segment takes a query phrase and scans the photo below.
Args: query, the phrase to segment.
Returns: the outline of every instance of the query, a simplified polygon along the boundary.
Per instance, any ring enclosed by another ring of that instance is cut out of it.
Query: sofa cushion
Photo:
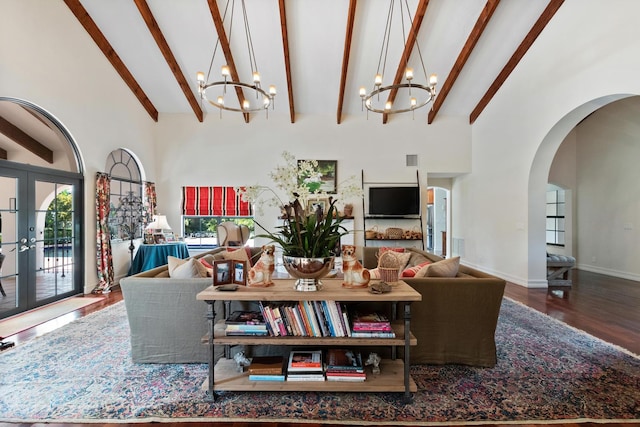
[[[458,273],[460,262],[460,256],[450,258],[444,260],[429,264],[420,269],[415,275],[415,277],[455,277]]]
[[[225,251],[221,253],[225,260],[242,261],[247,262],[247,266],[252,266],[251,259],[251,255],[250,248],[246,247],[240,248],[235,249],[229,248]]]
[[[421,263],[416,265],[412,265],[410,261],[407,268],[402,271],[401,276],[406,278],[411,277],[415,277],[417,272],[421,269],[427,265],[431,264],[431,261],[427,260],[428,261],[424,261]]]
[[[168,256],[168,266],[169,276],[172,278],[178,278],[182,279],[191,278],[207,277],[207,269],[199,261],[193,258],[182,259],[171,256]]]

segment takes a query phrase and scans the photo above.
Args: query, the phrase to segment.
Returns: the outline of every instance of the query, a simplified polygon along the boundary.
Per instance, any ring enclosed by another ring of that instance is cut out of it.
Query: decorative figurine
[[[249,359],[245,356],[244,351],[240,351],[234,355],[234,359],[236,363],[237,371],[239,372],[243,372],[245,367],[249,366],[251,363],[250,359]]]
[[[365,363],[365,367],[366,366],[372,365],[372,373],[374,374],[378,374],[380,373],[380,369],[379,365],[381,360],[380,356],[376,353],[370,353]]]
[[[342,245],[342,259],[343,281],[342,286],[349,288],[365,288],[369,284],[370,278],[370,272],[362,266],[362,264],[356,259],[356,246],[352,245]]]
[[[267,287],[273,285],[272,277],[275,267],[275,245],[264,245],[262,248],[262,252],[260,258],[254,266],[250,269],[248,277],[248,287]]]

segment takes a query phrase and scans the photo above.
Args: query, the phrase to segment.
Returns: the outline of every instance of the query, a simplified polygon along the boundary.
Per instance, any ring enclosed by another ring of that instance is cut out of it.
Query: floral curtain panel
[[[152,216],[157,214],[157,197],[156,192],[155,183],[151,182],[144,182],[144,189],[146,201],[146,205],[149,219],[154,218]]]
[[[183,215],[200,216],[253,216],[251,202],[241,200],[241,193],[233,187],[228,187],[217,186],[213,187],[182,187],[182,209]]]
[[[109,174],[98,172],[96,182],[96,210],[97,250],[97,269],[99,284],[94,288],[93,293],[101,293],[108,292],[113,285],[114,281],[114,274],[110,236],[108,224],[110,207],[110,178]]]

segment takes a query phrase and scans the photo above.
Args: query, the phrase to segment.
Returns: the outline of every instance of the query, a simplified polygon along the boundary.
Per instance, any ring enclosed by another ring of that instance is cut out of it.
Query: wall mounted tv
[[[407,216],[420,214],[420,194],[419,187],[415,186],[404,187],[390,186],[385,187],[369,187],[368,202],[368,215],[389,216]]]

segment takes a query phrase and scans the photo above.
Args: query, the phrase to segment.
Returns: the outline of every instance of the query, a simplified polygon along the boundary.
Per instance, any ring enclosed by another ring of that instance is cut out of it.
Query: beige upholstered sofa
[[[411,329],[417,340],[417,345],[411,348],[411,364],[462,364],[486,367],[493,367],[497,362],[496,354],[495,331],[505,286],[504,280],[460,264],[456,277],[428,277],[403,279],[422,295],[422,301],[411,305]],[[444,261],[438,256],[413,248],[408,250],[412,254],[408,265],[414,265],[427,260],[433,262]],[[378,248],[372,247],[363,247],[363,266],[372,269],[376,267]]]
[[[208,361],[208,347],[202,344],[202,338],[207,334],[208,326],[206,318],[207,304],[203,301],[196,300],[196,295],[207,287],[211,286],[213,281],[211,277],[193,278],[169,278],[168,265],[164,265],[120,280],[131,333],[131,355],[134,362],[139,363],[203,363]],[[226,248],[217,248],[193,257],[199,258],[224,251]],[[250,248],[253,260],[259,258],[260,248]],[[215,306],[217,316],[221,316],[223,312],[222,302]],[[246,309],[240,302],[231,309]]]
[[[422,301],[412,304],[411,329],[419,344],[411,348],[411,362],[415,364],[462,364],[491,367],[496,364],[496,348],[494,336],[505,284],[504,280],[461,265],[457,277],[432,277],[404,279],[422,295]],[[200,363],[208,361],[208,350],[201,340],[207,333],[206,302],[196,300],[196,294],[212,284],[212,278],[177,279],[168,277],[167,265],[120,280],[131,331],[131,356],[135,363]],[[427,259],[433,262],[442,261],[441,257],[411,248],[410,264],[419,263]],[[363,264],[370,269],[377,266],[377,248],[363,247]],[[257,309],[252,305],[240,305],[245,303],[234,302],[230,310]],[[225,250],[220,248],[195,256],[199,258]],[[223,312],[222,303],[216,303],[215,310],[219,317]],[[251,248],[252,257],[257,258],[260,248]],[[260,353],[260,348],[249,349],[248,355]],[[221,357],[223,349],[217,348],[216,358]],[[258,346],[274,350],[278,348],[269,346]]]

